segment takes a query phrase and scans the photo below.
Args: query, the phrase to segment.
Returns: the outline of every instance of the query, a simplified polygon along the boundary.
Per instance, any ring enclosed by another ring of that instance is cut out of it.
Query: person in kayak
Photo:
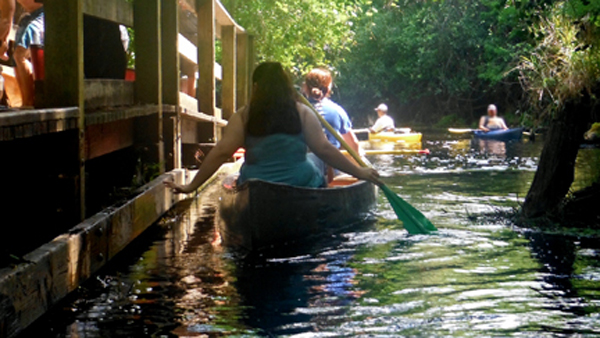
[[[307,148],[328,164],[361,179],[380,184],[377,171],[370,168],[362,168],[353,164],[335,147],[326,138],[319,121],[310,108],[298,101],[298,95],[293,86],[291,80],[284,70],[280,63],[269,62],[258,65],[253,75],[253,92],[249,106],[241,109],[231,117],[224,131],[224,136],[208,154],[191,183],[183,186],[168,180],[163,183],[177,193],[189,193],[194,191],[204,183],[226,161],[241,147],[245,147],[245,162],[240,171],[238,185],[250,179],[259,179],[298,186],[321,187],[325,184],[324,176],[307,157]]]
[[[487,115],[481,117],[479,124],[479,129],[485,132],[488,132],[494,130],[507,130],[508,128],[505,122],[502,118],[497,116],[497,108],[494,104],[490,104],[487,109]]]
[[[388,109],[387,105],[382,103],[374,110],[378,113],[378,118],[373,126],[369,128],[369,132],[375,134],[384,131],[395,131],[395,124],[393,119],[388,115]]]
[[[330,99],[332,91],[333,83],[332,74],[328,69],[322,68],[315,68],[306,75],[302,90],[304,95],[326,121],[341,135],[344,140],[354,151],[359,152],[359,145],[358,140],[352,129],[352,123],[346,111],[339,105]],[[324,130],[327,138],[335,147],[340,148],[341,144],[328,130]]]

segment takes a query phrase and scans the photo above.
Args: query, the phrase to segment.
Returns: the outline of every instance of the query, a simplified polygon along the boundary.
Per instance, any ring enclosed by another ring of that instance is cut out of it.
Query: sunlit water
[[[400,156],[382,155],[370,158],[389,186],[426,215],[440,229],[438,234],[409,236],[398,221],[382,194],[372,221],[352,228],[336,236],[325,238],[275,254],[258,257],[244,257],[217,244],[214,226],[214,196],[206,196],[183,207],[183,213],[154,227],[93,280],[23,336],[30,337],[146,337],[284,336],[305,337],[354,336],[383,337],[533,337],[600,336],[600,240],[543,234],[517,228],[501,215],[519,206],[531,184],[541,150],[541,143],[482,143],[440,135],[434,140],[425,140],[423,146],[431,150],[430,156]],[[598,150],[586,150],[578,161],[577,185],[593,180],[600,154]]]

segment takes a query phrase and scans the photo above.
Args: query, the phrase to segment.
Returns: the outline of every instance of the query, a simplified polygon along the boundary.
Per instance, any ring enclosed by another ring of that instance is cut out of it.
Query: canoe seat
[[[328,187],[346,186],[351,185],[357,182],[359,180],[358,179],[349,175],[339,175],[334,178],[332,182],[329,182]]]

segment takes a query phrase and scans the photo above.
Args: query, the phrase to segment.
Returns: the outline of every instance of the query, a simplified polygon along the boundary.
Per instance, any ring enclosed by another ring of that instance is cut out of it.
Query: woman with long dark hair
[[[361,179],[378,183],[379,174],[373,169],[357,167],[339,152],[326,138],[319,121],[310,108],[298,102],[296,92],[289,77],[279,63],[268,62],[258,66],[253,75],[253,92],[249,106],[242,109],[231,117],[222,139],[208,155],[190,184],[181,186],[167,180],[164,184],[180,193],[189,193],[194,191],[213,175],[215,171],[241,147],[246,149],[245,162],[240,171],[239,184],[252,178],[298,186],[316,187],[325,186],[324,176],[307,157],[307,148],[328,164]]]

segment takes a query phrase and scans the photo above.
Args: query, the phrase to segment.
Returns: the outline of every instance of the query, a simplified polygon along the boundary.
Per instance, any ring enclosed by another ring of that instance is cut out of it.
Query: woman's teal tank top
[[[311,161],[307,159],[307,146],[302,133],[294,135],[280,133],[271,135],[264,137],[258,137],[246,136],[245,142],[246,144],[245,162],[240,171],[240,175],[238,179],[238,185],[249,179],[258,179],[266,181],[305,187],[322,187],[325,183],[324,177]]]

